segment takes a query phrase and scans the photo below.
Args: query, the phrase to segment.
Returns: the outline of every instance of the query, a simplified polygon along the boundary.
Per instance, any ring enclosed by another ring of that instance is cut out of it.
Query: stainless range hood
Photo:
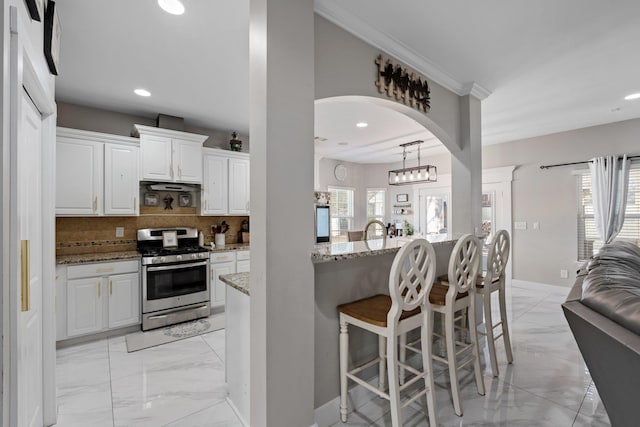
[[[199,185],[192,185],[176,183],[149,182],[145,183],[150,191],[166,191],[189,192],[193,192],[200,191]]]

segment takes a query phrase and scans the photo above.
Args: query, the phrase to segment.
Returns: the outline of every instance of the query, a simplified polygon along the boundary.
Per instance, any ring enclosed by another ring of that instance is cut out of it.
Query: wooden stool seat
[[[439,282],[434,284],[431,291],[429,295],[429,300],[431,304],[443,306],[446,304],[446,295],[449,289],[448,282]],[[468,292],[462,292],[455,295],[457,296],[454,298],[457,300],[464,298],[468,296]]]
[[[436,279],[436,283],[441,283],[445,285],[448,285],[448,275],[441,275]],[[483,288],[484,286],[484,281],[485,277],[481,275],[478,275],[476,281],[476,287],[479,288]],[[496,277],[492,280],[492,284],[496,282],[500,279]]]
[[[359,320],[381,327],[387,327],[387,316],[392,304],[391,296],[381,294],[338,306],[338,311]],[[400,321],[412,316],[420,314],[421,310],[419,308],[409,311],[403,311],[400,317]]]

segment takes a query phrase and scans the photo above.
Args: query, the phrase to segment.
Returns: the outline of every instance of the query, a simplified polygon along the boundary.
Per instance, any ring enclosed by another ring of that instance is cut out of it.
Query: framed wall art
[[[397,194],[396,199],[398,200],[396,201],[402,203],[404,202],[408,202],[408,194]]]
[[[178,197],[178,203],[179,207],[190,207],[192,203],[192,198],[191,193],[180,193]]]
[[[159,204],[159,197],[158,193],[154,193],[148,192],[144,194],[144,206],[158,206]]]
[[[59,18],[56,9],[56,3],[52,0],[47,1],[44,23],[44,53],[51,73],[58,76],[59,68],[59,54],[60,48],[61,28]]]

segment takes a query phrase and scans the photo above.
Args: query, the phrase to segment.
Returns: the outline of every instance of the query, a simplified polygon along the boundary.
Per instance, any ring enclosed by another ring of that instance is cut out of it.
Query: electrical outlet
[[[514,224],[514,228],[517,230],[526,230],[527,228],[527,223],[525,222],[515,222]]]
[[[568,277],[568,270],[564,269],[561,269],[560,272],[560,278],[567,279]]]
[[[532,225],[533,229],[535,230],[539,230],[539,222],[533,222]]]
[[[118,238],[124,237],[124,227],[116,227],[115,237]]]

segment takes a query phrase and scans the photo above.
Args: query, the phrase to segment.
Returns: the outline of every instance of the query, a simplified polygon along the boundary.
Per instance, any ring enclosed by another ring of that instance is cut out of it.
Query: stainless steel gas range
[[[142,330],[147,330],[208,316],[210,315],[210,305],[209,250],[198,245],[198,230],[194,228],[179,227],[175,228],[142,229],[137,232],[137,247],[142,256]]]

